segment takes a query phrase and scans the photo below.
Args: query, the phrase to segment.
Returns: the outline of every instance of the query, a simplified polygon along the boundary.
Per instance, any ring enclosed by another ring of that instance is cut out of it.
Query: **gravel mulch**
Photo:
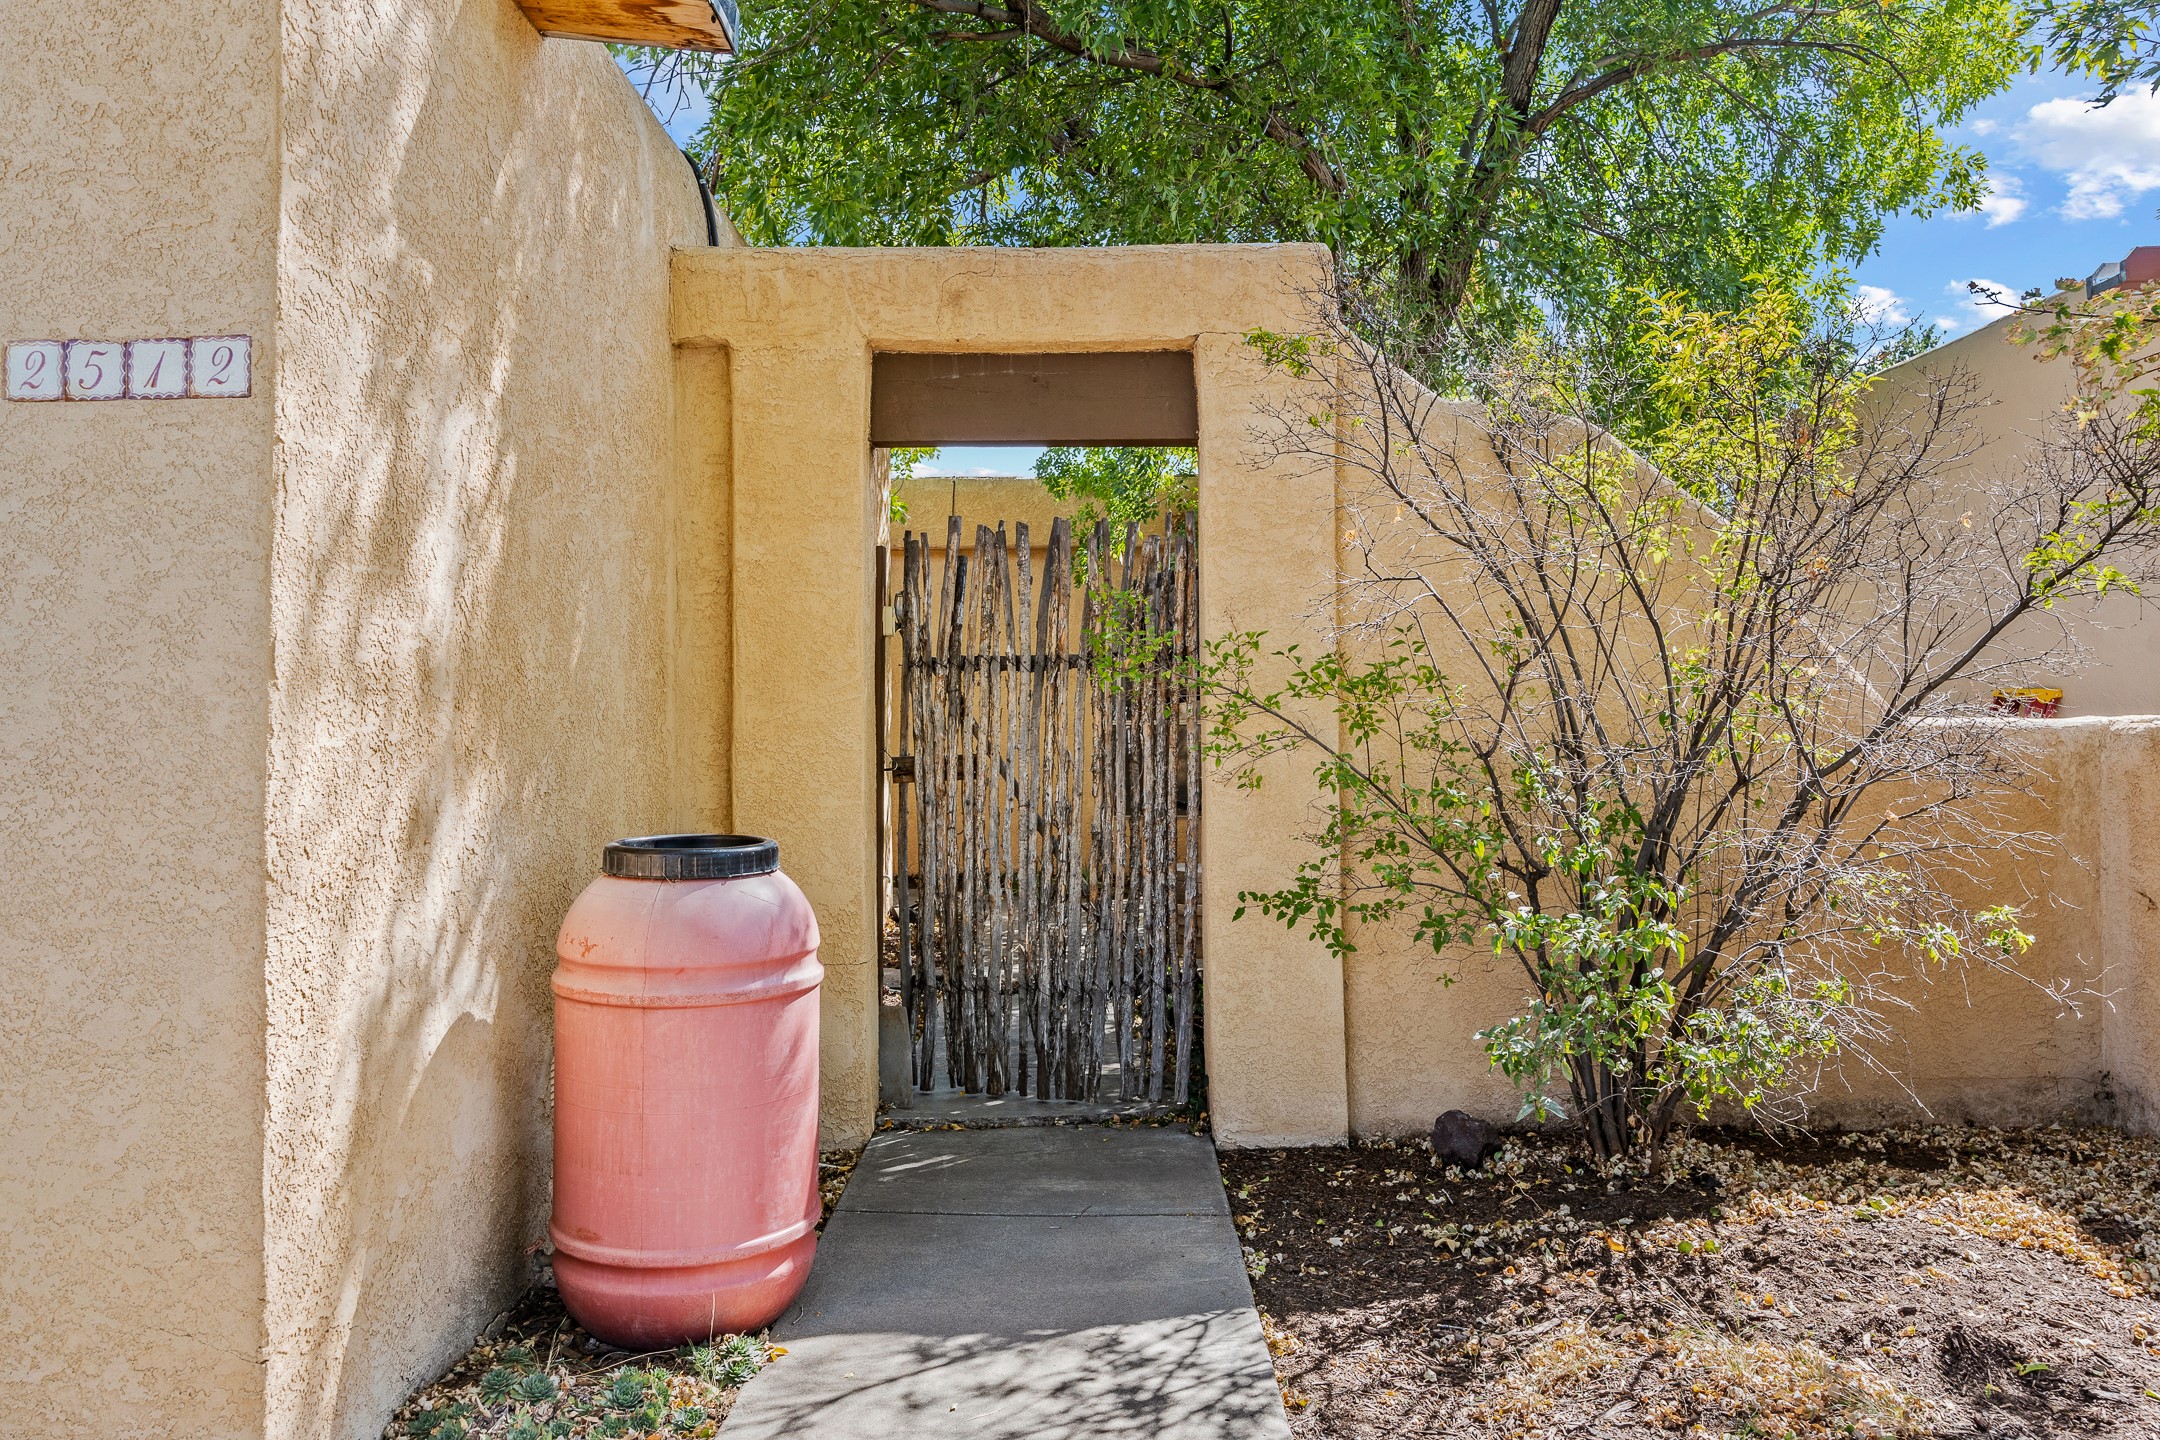
[[[1928,1128],[1781,1145],[1758,1138],[1703,1136],[1675,1152],[1664,1180],[1603,1176],[1558,1137],[1518,1136],[1479,1171],[1440,1167],[1422,1144],[1222,1154],[1222,1166],[1296,1436],[1317,1437],[1596,1437],[2069,1436],[2151,1440],[2160,1428],[2160,1145],[2099,1129],[1996,1131]]]
[[[584,1440],[588,1437],[625,1437],[629,1440],[700,1440],[716,1435],[743,1384],[786,1350],[769,1344],[764,1334],[715,1337],[712,1343],[636,1356],[591,1336],[566,1312],[544,1263],[536,1284],[441,1376],[406,1399],[383,1431],[383,1440]],[[819,1180],[824,1219],[829,1217],[861,1152],[848,1150],[820,1157]]]
[[[552,1283],[530,1289],[492,1339],[484,1337],[445,1374],[407,1399],[384,1430],[384,1440],[551,1440],[555,1437],[654,1436],[708,1437],[716,1434],[741,1385],[782,1350],[767,1345],[762,1336],[721,1336],[711,1345],[633,1356],[587,1334],[564,1310]]]

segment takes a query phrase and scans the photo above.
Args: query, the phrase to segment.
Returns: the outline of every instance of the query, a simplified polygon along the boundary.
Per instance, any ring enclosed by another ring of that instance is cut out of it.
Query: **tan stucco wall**
[[[668,248],[705,239],[690,172],[601,47],[540,39],[509,1],[397,0],[367,7],[289,0],[284,9],[281,331],[268,810],[267,1301],[269,1435],[359,1437],[377,1432],[392,1405],[461,1349],[526,1279],[522,1247],[542,1237],[547,1200],[552,937],[614,836],[705,822],[670,793],[674,490],[700,476],[694,455],[677,472],[670,438],[678,370],[667,337]]]
[[[612,835],[708,821],[722,793],[675,791],[676,752],[725,742],[675,726],[672,696],[701,693],[668,637],[724,605],[724,578],[673,560],[726,518],[711,456],[674,452],[675,388],[710,393],[709,368],[667,344],[668,252],[705,236],[689,170],[600,47],[540,40],[510,1],[408,0],[367,8],[185,1],[111,21],[31,6],[0,32],[0,86],[12,137],[0,173],[0,339],[250,333],[257,347],[251,400],[1,406],[0,830],[22,862],[0,915],[7,993],[0,1322],[17,1346],[0,1388],[0,1432],[201,1436],[366,1436],[522,1285],[546,1208],[551,936]]]
[[[2075,378],[2067,359],[2042,360],[2037,345],[2012,343],[2018,321],[2008,316],[1884,372],[1871,403],[1890,405],[1926,390],[1939,376],[1958,376],[1973,384],[1968,460],[1953,470],[1970,478],[1978,497],[1989,484],[2016,477],[2060,421]],[[2014,629],[2004,638],[2007,647],[2052,645],[2064,630],[2089,652],[2084,663],[2070,665],[2038,682],[2063,689],[2062,716],[2138,715],[2160,713],[2160,607],[2133,595],[2119,594],[2096,599],[2073,597]]]
[[[2020,723],[2032,760],[2031,794],[2010,796],[2006,826],[2042,839],[2039,856],[1999,855],[1969,886],[1972,904],[2022,903],[2039,942],[2014,977],[1971,964],[1923,976],[1886,961],[1884,1017],[1894,1033],[1840,1058],[1815,1077],[1809,1108],[1819,1122],[1870,1125],[1931,1114],[1945,1120],[2001,1123],[2148,1115],[2154,1097],[2144,1025],[2160,970],[2160,924],[2138,919],[2137,847],[2128,833],[2160,818],[2132,781],[2150,721],[2131,718]],[[1476,1033],[1526,1006],[1530,987],[1520,968],[1475,945],[1436,955],[1402,922],[1379,927],[1352,921],[1347,928],[1357,950],[1343,963],[1351,1123],[1358,1134],[1413,1135],[1449,1107],[1506,1120],[1519,1111],[1519,1095],[1487,1062]],[[2054,402],[2031,391],[2034,371],[2061,376],[1997,334],[1975,347],[1980,359],[1949,358],[1988,394],[2011,393],[1979,413],[1983,436],[1970,469],[2019,462],[2021,414],[2037,429]],[[1497,464],[1461,406],[1436,405],[1427,420],[1429,445],[1459,461],[1470,479]],[[2159,681],[2120,646],[2160,630],[2149,623],[2141,631],[2087,632],[2095,647],[2116,644],[2117,669],[2084,671],[2142,685]],[[1387,525],[1390,501],[1361,516],[1357,499],[1363,479],[1345,465],[1345,538],[1361,524]],[[1431,561],[1389,555],[1380,568],[1388,574],[1431,568]],[[1469,665],[1439,640],[1443,669]],[[2048,992],[2049,985],[2070,993],[2067,1005]]]
[[[963,545],[972,544],[977,523],[1029,524],[1031,549],[1039,552],[1047,542],[1049,529],[1058,517],[1072,517],[1080,506],[1078,501],[1059,501],[1033,476],[922,476],[893,484],[893,495],[906,507],[906,520],[892,527],[890,543],[895,558],[900,554],[900,532],[907,529],[929,536],[933,553],[942,556],[949,515],[959,515],[963,523]]]
[[[2107,995],[2101,1022],[2101,1051],[2114,1111],[2119,1121],[2146,1134],[2160,1134],[2160,719],[2110,721],[2099,761],[2098,803],[2084,815],[2082,824],[2096,832],[2092,852],[2099,877],[2096,913]]]
[[[1890,963],[1883,1014],[1895,1034],[1833,1060],[1811,1078],[1806,1110],[1816,1123],[1864,1127],[1928,1117],[1945,1122],[2027,1124],[2069,1119],[2117,1121],[2148,1132],[2160,1130],[2160,923],[2151,897],[2160,896],[2160,846],[2151,838],[2160,809],[2160,721],[2132,717],[2022,722],[2033,768],[2030,796],[2015,797],[2006,824],[2061,843],[2036,856],[2002,856],[1970,882],[1971,903],[2021,902],[2036,942],[2015,976],[1968,963],[1925,971]],[[1352,1127],[1365,1135],[1415,1135],[1444,1110],[1457,1107],[1496,1120],[1513,1119],[1520,1105],[1515,1091],[1488,1064],[1474,1035],[1527,1004],[1528,987],[1519,970],[1478,949],[1434,956],[1406,934],[1367,933],[1344,968]],[[2042,987],[2060,984],[2071,993],[2066,1005]]]
[[[260,377],[252,400],[0,405],[0,843],[11,858],[0,922],[0,1324],[10,1355],[0,1374],[0,1434],[103,1433],[213,1440],[258,1433],[261,1407],[262,812],[271,520],[271,400]],[[153,7],[8,6],[0,44],[0,340],[251,333],[260,366],[274,352],[276,6],[268,0],[178,0]]]
[[[1315,246],[1020,250],[747,250],[678,257],[673,330],[678,343],[724,345],[731,352],[734,638],[732,793],[735,825],[780,839],[783,863],[818,907],[824,946],[823,1121],[828,1140],[860,1138],[873,1124],[876,1093],[876,816],[874,551],[881,531],[881,486],[868,440],[870,355],[876,351],[1193,349],[1199,386],[1202,626],[1216,634],[1234,621],[1289,636],[1318,634],[1310,603],[1331,588],[1333,478],[1271,463],[1253,433],[1256,404],[1285,399],[1282,377],[1267,374],[1240,337],[1253,326],[1298,330],[1326,255]],[[1306,767],[1285,761],[1261,792],[1212,792],[1205,811],[1203,931],[1208,963],[1207,1037],[1214,1123],[1226,1144],[1340,1136],[1347,1129],[1340,968],[1322,948],[1274,927],[1229,924],[1237,887],[1274,866],[1291,866],[1313,795]]]

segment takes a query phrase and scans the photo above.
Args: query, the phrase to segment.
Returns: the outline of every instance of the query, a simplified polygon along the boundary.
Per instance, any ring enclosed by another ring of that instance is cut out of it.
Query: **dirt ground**
[[[1298,1440],[1347,1437],[1889,1436],[2160,1437],[2160,1145],[2101,1130],[2014,1131],[1929,1129],[1788,1143],[1708,1135],[1678,1151],[1663,1182],[1602,1179],[1566,1141],[1518,1136],[1481,1171],[1441,1168],[1423,1144],[1223,1154],[1223,1171]]]

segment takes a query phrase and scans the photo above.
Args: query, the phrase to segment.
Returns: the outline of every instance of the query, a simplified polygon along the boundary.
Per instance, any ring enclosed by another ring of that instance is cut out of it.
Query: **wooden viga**
[[[953,517],[939,574],[931,576],[929,536],[907,533],[894,610],[903,655],[895,736],[906,753],[895,767],[901,988],[913,1038],[916,1085],[1070,1100],[1105,1100],[1112,1065],[1118,1099],[1184,1102],[1191,1086],[1199,965],[1199,706],[1188,671],[1197,654],[1196,548],[1190,520],[1174,521],[1161,536],[1126,531],[1122,551],[1098,522],[1076,560],[1070,523],[1054,523],[1039,576],[1033,573],[1028,528],[979,525],[968,549]]]

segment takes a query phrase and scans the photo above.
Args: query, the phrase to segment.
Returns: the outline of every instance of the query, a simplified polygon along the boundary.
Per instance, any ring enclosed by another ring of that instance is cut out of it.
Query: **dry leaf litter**
[[[1706,1135],[1675,1149],[1662,1179],[1599,1172],[1561,1137],[1517,1136],[1482,1170],[1439,1167],[1421,1143],[1278,1152],[1224,1151],[1223,1171],[1294,1432],[1310,1437],[1785,1437],[2160,1436],[2160,1145],[2100,1129],[1981,1130],[1933,1127],[1788,1142]]]
[[[510,1312],[498,1317],[468,1352],[440,1377],[411,1395],[386,1425],[382,1440],[584,1440],[588,1437],[622,1437],[626,1440],[697,1440],[717,1434],[743,1383],[787,1352],[763,1335],[718,1335],[709,1343],[647,1354],[628,1354],[590,1335],[566,1313],[544,1262],[537,1281]],[[824,1216],[829,1217],[859,1154],[838,1151],[820,1158],[819,1180]]]

